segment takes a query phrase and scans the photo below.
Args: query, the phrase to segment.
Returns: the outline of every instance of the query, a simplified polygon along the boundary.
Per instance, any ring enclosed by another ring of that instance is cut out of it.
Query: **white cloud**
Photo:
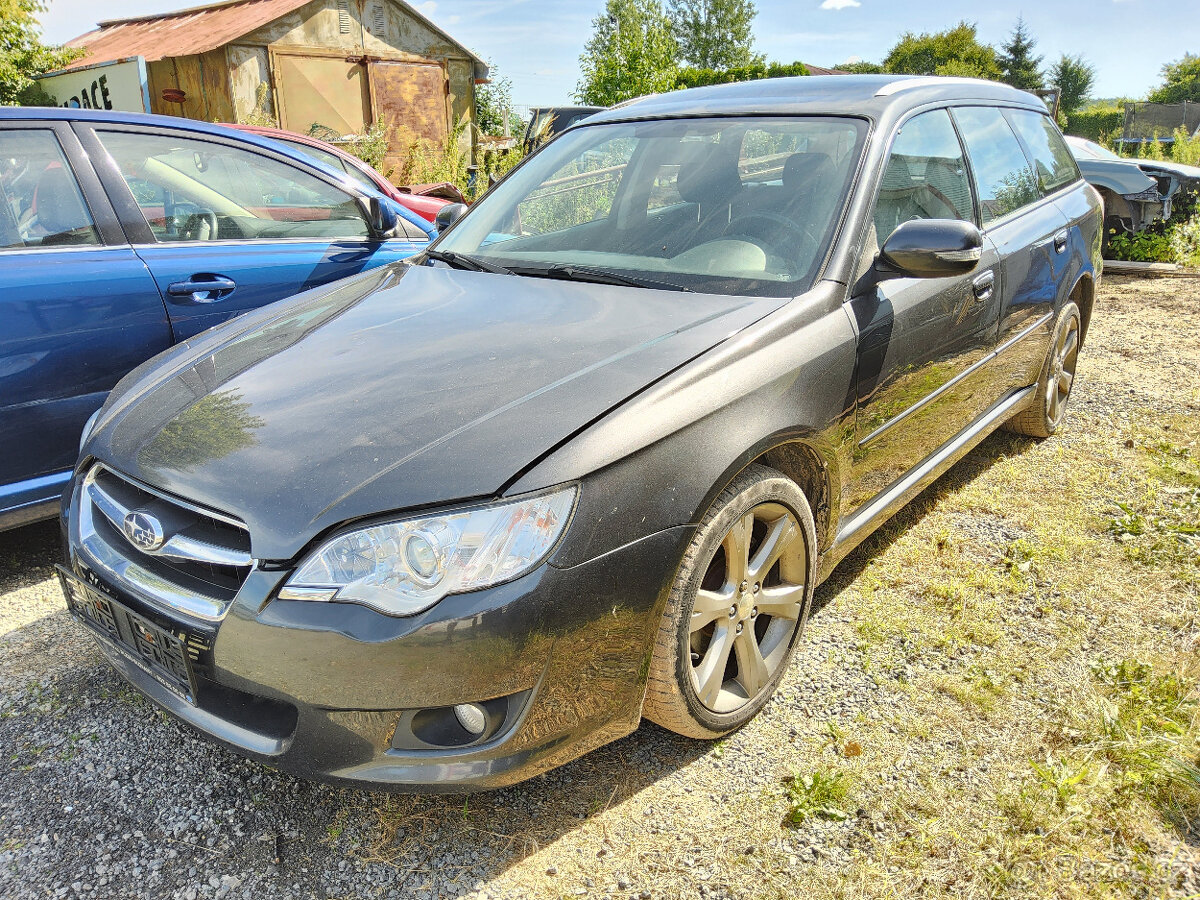
[[[836,11],[848,8],[858,7],[862,6],[859,0],[824,0],[819,7],[824,10],[832,10]]]
[[[855,64],[863,61],[862,57],[857,55],[853,55],[843,61],[843,65]]]
[[[428,0],[424,2],[413,4],[414,8],[423,15],[430,18],[436,11],[438,4],[435,0]]]

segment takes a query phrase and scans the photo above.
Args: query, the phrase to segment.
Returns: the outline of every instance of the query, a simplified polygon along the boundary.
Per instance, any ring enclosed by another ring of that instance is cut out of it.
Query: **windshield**
[[[861,119],[798,117],[790,118],[712,118],[585,126],[564,133],[483,197],[465,219],[439,242],[437,250],[473,257],[529,275],[576,266],[708,293],[789,296],[807,289],[824,255],[860,154],[866,127]]]

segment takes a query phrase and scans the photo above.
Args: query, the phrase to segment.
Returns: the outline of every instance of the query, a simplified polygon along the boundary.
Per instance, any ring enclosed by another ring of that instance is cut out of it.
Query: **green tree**
[[[204,396],[170,420],[139,453],[139,464],[151,469],[168,468],[186,471],[257,444],[255,432],[264,425],[264,420],[250,413],[251,403],[243,400],[235,389],[227,389]]]
[[[659,0],[607,0],[605,10],[593,20],[593,32],[580,59],[581,76],[574,94],[578,101],[590,105],[607,106],[643,95],[671,90],[675,81],[677,45],[672,33],[671,23]]]
[[[964,21],[947,31],[921,34],[905,33],[884,59],[883,67],[886,72],[921,75],[952,75],[998,79],[1001,73],[994,48],[978,41],[975,25]]]
[[[485,135],[500,136],[504,135],[505,119],[507,115],[510,136],[520,134],[523,129],[523,123],[513,110],[511,80],[501,74],[498,67],[489,61],[489,83],[476,86],[475,94],[476,110],[476,124]]]
[[[1068,118],[1081,109],[1088,100],[1095,76],[1095,68],[1080,55],[1070,56],[1064,54],[1051,67],[1048,73],[1049,85],[1060,91],[1059,108],[1060,113]]]
[[[885,71],[882,65],[865,61],[858,61],[856,62],[845,63],[829,67],[845,72],[857,74],[879,74]]]
[[[1177,103],[1185,101],[1200,101],[1200,55],[1187,53],[1179,60],[1164,65],[1162,69],[1163,84],[1151,92],[1148,97],[1148,101],[1160,103]]]
[[[0,0],[0,105],[12,105],[33,99],[39,94],[33,81],[34,77],[63,66],[82,55],[84,51],[50,46],[42,43],[38,15],[46,10],[45,3],[40,0]]]
[[[670,0],[668,15],[671,21],[680,59],[693,68],[719,71],[762,63],[764,57],[753,52],[752,24],[758,12],[753,0]]]
[[[1002,80],[1010,85],[1023,90],[1032,90],[1042,88],[1045,82],[1040,68],[1043,57],[1034,55],[1033,50],[1037,42],[1030,34],[1023,20],[1020,16],[1007,42],[1001,46],[1001,51],[997,59],[1002,71]]]

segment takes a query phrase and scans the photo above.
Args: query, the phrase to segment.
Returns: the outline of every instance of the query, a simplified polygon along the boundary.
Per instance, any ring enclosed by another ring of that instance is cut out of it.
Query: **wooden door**
[[[371,122],[370,98],[366,74],[363,65],[340,56],[315,56],[276,52],[272,54],[279,101],[279,115],[281,128],[306,135],[314,125],[324,126],[338,135],[361,134]]]
[[[384,170],[392,166],[397,176],[404,171],[409,153],[414,142],[440,149],[444,147],[450,132],[448,98],[448,82],[445,70],[440,64],[429,62],[407,62],[384,60],[371,60],[369,64],[371,91],[374,104],[375,120],[391,127],[390,140],[391,149]]]

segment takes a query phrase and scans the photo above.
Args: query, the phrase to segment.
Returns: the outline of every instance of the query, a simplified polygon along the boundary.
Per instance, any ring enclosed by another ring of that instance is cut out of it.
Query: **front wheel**
[[[747,468],[721,493],[698,528],[684,556],[661,621],[650,670],[644,715],[663,727],[689,737],[715,738],[741,727],[753,717],[772,695],[790,660],[808,612],[816,577],[816,542],[812,513],[802,490],[776,470],[756,465]]]
[[[1065,418],[1067,405],[1074,382],[1081,342],[1081,321],[1079,309],[1074,302],[1067,302],[1059,313],[1035,396],[1027,408],[1006,423],[1008,430],[1038,438],[1046,438],[1054,434]]]

